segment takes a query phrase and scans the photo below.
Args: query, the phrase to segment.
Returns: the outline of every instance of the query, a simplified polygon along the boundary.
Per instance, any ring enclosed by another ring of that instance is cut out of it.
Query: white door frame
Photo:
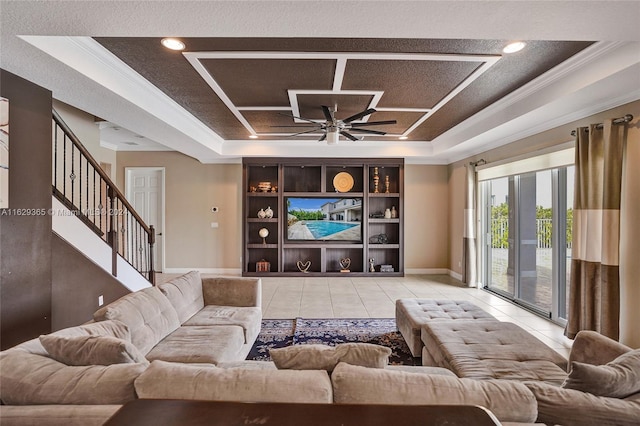
[[[157,265],[154,265],[155,272],[163,273],[166,267],[166,251],[165,247],[166,225],[166,197],[165,174],[165,167],[125,167],[125,195],[128,201],[131,199],[131,190],[132,186],[131,179],[132,172],[137,170],[152,171],[159,171],[161,174],[161,183],[162,187],[161,191],[162,197],[161,207],[162,211],[162,236],[161,241],[162,249],[161,270],[157,270]]]

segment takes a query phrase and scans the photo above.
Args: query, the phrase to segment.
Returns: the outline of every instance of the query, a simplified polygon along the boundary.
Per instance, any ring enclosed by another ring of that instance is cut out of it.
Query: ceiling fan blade
[[[382,135],[386,135],[386,132],[379,131],[366,129],[356,128],[351,129],[352,132],[360,132],[374,134]]]
[[[366,122],[360,123],[352,123],[351,126],[354,127],[360,127],[369,126],[380,125],[397,124],[397,120],[387,120],[385,121]]]
[[[293,137],[295,136],[304,134],[309,133],[315,132],[319,129],[312,129],[307,131],[301,132],[299,132],[291,135],[285,136],[288,137]]]
[[[272,125],[268,127],[275,128],[290,128],[288,127],[295,128],[300,128],[309,127],[313,126],[311,124],[307,124],[301,123],[302,124],[292,125]],[[321,128],[321,124],[317,123],[316,124],[314,127]]]
[[[319,141],[323,141],[325,140],[327,136],[326,133],[321,136],[321,138],[317,141],[321,142]]]
[[[327,106],[322,105],[321,107],[323,111],[325,117],[327,121],[334,122],[335,120],[334,116],[334,112]]]
[[[349,123],[353,121],[357,120],[373,113],[377,111],[376,110],[372,108],[366,110],[342,120],[345,123]]]
[[[291,117],[305,121],[316,124],[321,124],[316,121],[310,120],[312,119],[308,119],[301,117],[295,116],[291,114],[282,113],[278,113],[279,115],[283,115],[289,117]]]
[[[340,131],[340,134],[344,136],[353,141],[357,141],[360,140],[356,137],[345,131]]]

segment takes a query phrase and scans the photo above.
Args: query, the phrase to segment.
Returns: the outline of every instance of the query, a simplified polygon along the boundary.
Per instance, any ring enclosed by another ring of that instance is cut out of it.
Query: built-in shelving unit
[[[403,262],[404,164],[403,159],[376,159],[244,158],[243,163],[243,272],[243,276],[342,276],[347,274],[363,276],[384,274],[394,276],[404,276]],[[314,220],[300,215],[295,205],[316,202],[323,207],[310,209],[321,212],[321,220]],[[273,214],[264,217],[265,210]],[[264,262],[269,262],[266,272]],[[293,209],[290,215],[289,204]]]

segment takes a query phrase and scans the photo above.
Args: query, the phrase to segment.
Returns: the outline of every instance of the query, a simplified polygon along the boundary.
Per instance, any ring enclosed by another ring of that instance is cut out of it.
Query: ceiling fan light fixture
[[[254,134],[252,134],[248,136],[250,137],[248,138],[253,139],[258,139],[258,136]]]
[[[526,45],[526,43],[521,41],[516,41],[518,42],[513,42],[509,44],[503,48],[503,53],[508,54],[517,52],[523,49]]]
[[[161,40],[161,44],[165,47],[172,50],[180,51],[185,49],[185,44],[181,40],[173,38],[164,38]]]
[[[339,133],[337,131],[335,132],[327,132],[327,138],[326,138],[328,146],[329,145],[334,145],[338,144],[339,137]]]
[[[397,139],[402,140],[407,140],[408,138],[408,136],[401,136]]]

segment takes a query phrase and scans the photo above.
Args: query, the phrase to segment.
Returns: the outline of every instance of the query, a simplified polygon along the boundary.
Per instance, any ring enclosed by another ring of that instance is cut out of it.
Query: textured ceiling
[[[370,107],[379,110],[362,121],[398,120],[396,125],[367,127],[388,132],[386,136],[365,136],[365,140],[395,140],[404,135],[410,141],[431,141],[443,133],[592,44],[586,41],[528,41],[524,51],[509,55],[501,53],[507,40],[372,39],[334,38],[181,38],[187,46],[183,53],[170,51],[161,46],[159,38],[137,37],[95,37],[98,42],[227,141],[246,140],[253,134],[264,140],[318,139],[319,134],[289,136],[310,129],[287,114],[324,122],[321,105],[337,106],[337,118],[342,119]]]

